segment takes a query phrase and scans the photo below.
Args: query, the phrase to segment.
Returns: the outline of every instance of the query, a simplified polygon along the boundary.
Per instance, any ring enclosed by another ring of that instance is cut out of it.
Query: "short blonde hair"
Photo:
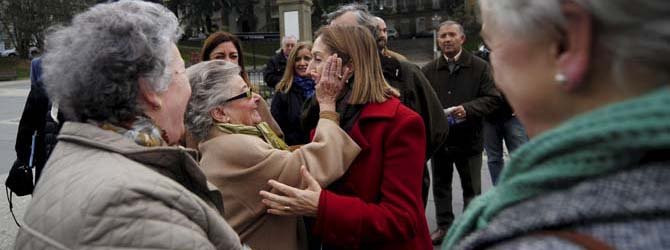
[[[317,38],[321,39],[325,46],[342,58],[343,65],[351,64],[355,75],[352,87],[352,93],[348,103],[353,104],[382,103],[392,96],[399,97],[399,92],[388,84],[384,77],[378,52],[376,42],[369,30],[362,26],[357,25],[353,26],[333,25],[321,27],[317,33]]]

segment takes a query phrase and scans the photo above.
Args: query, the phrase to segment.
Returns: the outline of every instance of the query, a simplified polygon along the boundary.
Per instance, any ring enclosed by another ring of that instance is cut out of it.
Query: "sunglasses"
[[[248,90],[241,94],[230,98],[224,101],[224,103],[226,103],[231,102],[238,99],[246,98],[251,99],[253,95],[253,93],[251,89],[248,89]]]

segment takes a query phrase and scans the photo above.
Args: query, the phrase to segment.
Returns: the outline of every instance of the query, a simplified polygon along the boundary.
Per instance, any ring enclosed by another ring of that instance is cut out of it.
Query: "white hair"
[[[439,24],[437,28],[436,27],[436,31],[438,31],[444,26],[450,26],[452,25],[457,26],[458,30],[459,31],[461,35],[465,36],[465,31],[463,26],[459,23],[455,21],[451,20],[447,20]]]
[[[287,40],[293,40],[297,42],[298,38],[297,40],[296,36],[292,35],[287,35],[283,37],[281,41],[281,46],[283,47],[286,43],[287,42],[289,41]]]
[[[668,80],[670,76],[668,68],[670,64],[670,1],[662,0],[571,0],[583,7],[592,14],[594,25],[593,31],[595,46],[605,50],[612,58],[610,68],[615,79],[621,79],[626,75],[627,65],[634,63],[642,66],[656,73],[660,80]],[[526,39],[539,39],[543,37],[554,38],[560,38],[566,27],[566,20],[561,11],[561,0],[481,0],[480,5],[483,13],[495,23],[496,27]]]
[[[358,3],[350,3],[339,7],[334,11],[327,14],[327,23],[331,24],[330,23],[334,20],[345,14],[350,12],[354,14],[356,18],[357,23],[362,26],[368,29],[376,40],[378,39],[380,35],[378,29],[378,25],[373,15],[370,14],[368,10],[366,5]]]
[[[185,114],[185,121],[188,131],[198,140],[204,140],[207,136],[214,122],[209,113],[216,106],[224,104],[224,101],[234,96],[234,90],[229,86],[235,76],[239,76],[240,68],[236,64],[227,62],[223,60],[211,60],[201,62],[190,67],[186,71],[192,91],[187,110]]]
[[[47,48],[43,59],[44,81],[51,99],[60,104],[60,108],[70,120],[77,121],[95,120],[116,123],[127,121],[142,113],[137,101],[138,89],[138,78],[145,77],[153,91],[164,91],[170,83],[172,74],[169,70],[169,65],[174,54],[172,50],[181,34],[177,18],[171,11],[159,4],[137,1],[123,0],[115,3],[99,4],[82,13],[75,16],[69,26],[52,28],[52,32],[47,35]]]

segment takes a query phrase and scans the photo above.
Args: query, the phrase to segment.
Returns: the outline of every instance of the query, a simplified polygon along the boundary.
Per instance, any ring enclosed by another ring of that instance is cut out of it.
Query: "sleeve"
[[[49,102],[46,93],[38,79],[36,71],[38,69],[34,69],[35,63],[33,63],[31,69],[31,88],[26,101],[23,112],[20,119],[16,137],[15,148],[17,159],[26,164],[28,163],[30,157],[32,141],[32,135],[42,127],[44,126]]]
[[[193,200],[193,196],[183,193],[189,191],[183,190],[181,194],[161,183],[155,183],[156,187],[151,191],[129,187],[124,190],[121,195],[101,194],[92,198],[91,206],[86,210],[89,218],[98,218],[89,221],[87,226],[90,230],[85,229],[78,245],[88,249],[244,249],[237,234],[219,215],[214,211],[206,211],[209,207],[203,204],[199,206],[197,201]],[[98,201],[96,197],[105,197],[108,201]],[[103,191],[104,192],[118,192],[121,190]],[[212,241],[214,235],[218,238]]]
[[[337,194],[327,190],[323,189],[320,196],[315,229],[315,233],[321,236],[325,243],[345,246],[359,246],[366,243],[401,241],[413,238],[421,224],[419,220],[425,216],[417,204],[421,204],[421,185],[423,170],[423,158],[415,155],[424,155],[425,135],[421,119],[417,115],[405,114],[401,121],[393,125],[389,133],[385,136],[383,161],[382,180],[378,202],[367,202],[357,197]]]
[[[313,130],[316,126],[318,122],[320,109],[317,101],[315,96],[311,96],[303,103],[302,110],[300,117],[300,124],[301,128],[305,131],[310,131],[310,138],[313,138]]]
[[[443,111],[442,105],[436,93],[430,84],[424,73],[415,66],[415,69],[411,70],[414,72],[414,79],[417,87],[415,91],[417,97],[417,101],[419,105],[417,112],[421,114],[425,128],[426,136],[426,159],[430,159],[435,152],[445,143],[449,132],[449,127],[447,119]]]
[[[274,89],[277,84],[278,84],[282,77],[282,74],[279,74],[276,72],[281,70],[279,68],[280,66],[277,59],[277,55],[276,55],[271,58],[271,59],[266,66],[264,70],[264,81],[266,82],[267,86],[273,89]]]
[[[261,97],[257,109],[262,120],[268,124],[278,137],[283,138],[284,138],[284,134],[283,131],[271,113],[271,111],[268,103],[262,98]]]
[[[273,148],[259,138],[246,135],[226,135],[235,136],[239,139],[234,143],[218,143],[222,146],[215,151],[227,152],[223,154],[212,154],[204,155],[202,162],[209,161],[209,157],[217,157],[216,162],[219,164],[202,164],[208,178],[212,178],[214,183],[219,182],[218,178],[228,177],[233,175],[238,179],[259,180],[263,182],[274,179],[287,185],[297,187],[301,185],[300,166],[304,164],[315,178],[322,186],[326,186],[344,174],[360,151],[360,147],[333,121],[326,119],[319,119],[314,139],[309,143],[302,146],[294,151],[280,150]],[[227,167],[208,167],[204,165],[224,165]],[[252,200],[258,197],[247,197]]]
[[[287,112],[286,104],[287,100],[286,99],[286,94],[277,92],[272,99],[270,111],[271,111],[272,116],[282,130],[286,130],[288,124],[286,110]]]
[[[468,116],[473,115],[479,117],[483,117],[491,113],[497,109],[501,103],[502,99],[499,91],[495,87],[491,75],[490,67],[486,64],[481,74],[479,82],[478,97],[471,101],[464,103],[463,106],[465,109]]]

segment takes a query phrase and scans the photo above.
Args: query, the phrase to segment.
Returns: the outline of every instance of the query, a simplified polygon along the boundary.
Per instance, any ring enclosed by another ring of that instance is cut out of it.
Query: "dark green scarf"
[[[473,200],[467,208],[450,229],[442,249],[452,249],[467,235],[486,226],[500,211],[521,201],[551,192],[568,188],[583,180],[628,168],[633,168],[648,152],[670,148],[670,88],[664,87],[656,91],[638,98],[617,103],[576,117],[530,141],[513,153],[510,161],[501,174],[500,183],[489,191]]]

